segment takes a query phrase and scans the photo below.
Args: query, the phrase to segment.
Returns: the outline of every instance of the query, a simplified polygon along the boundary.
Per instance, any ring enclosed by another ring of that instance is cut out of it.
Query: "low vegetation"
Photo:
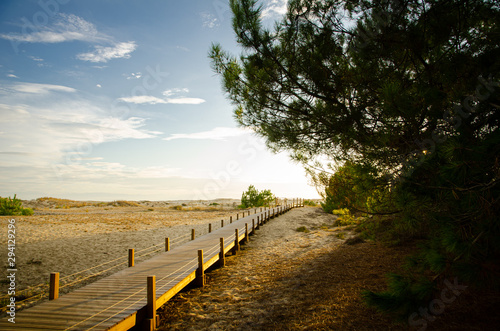
[[[298,232],[309,233],[310,231],[311,230],[307,229],[307,227],[303,226],[300,227],[295,230]]]
[[[271,192],[270,190],[265,190],[259,191],[252,185],[248,186],[248,190],[242,193],[241,204],[239,208],[243,209],[255,207],[260,207],[269,206],[275,200],[275,196]]]
[[[9,197],[5,198],[0,197],[0,215],[5,216],[28,216],[33,215],[33,210],[29,208],[23,208],[21,200],[17,199],[15,194],[13,198]]]

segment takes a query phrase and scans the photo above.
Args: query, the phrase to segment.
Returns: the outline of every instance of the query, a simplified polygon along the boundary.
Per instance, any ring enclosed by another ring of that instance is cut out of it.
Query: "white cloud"
[[[116,43],[116,45],[108,47],[99,46],[95,46],[95,50],[92,52],[78,54],[77,57],[79,60],[93,62],[93,63],[102,62],[106,62],[109,60],[119,58],[123,58],[127,59],[131,57],[130,55],[137,47],[136,43],[132,41],[127,42]]]
[[[189,93],[189,89],[185,88],[173,88],[175,89],[170,89],[163,92],[162,94],[167,97],[180,93]]]
[[[95,130],[101,131],[104,141],[113,141],[125,139],[144,139],[153,138],[163,132],[151,131],[142,129],[145,125],[145,119],[134,117],[125,120],[121,119],[108,117],[108,118],[99,119],[96,123]],[[87,135],[90,132],[86,132]]]
[[[180,46],[176,46],[176,50],[177,49],[181,50],[185,52],[190,52],[190,49],[186,48],[188,47]]]
[[[212,14],[207,12],[204,12],[200,14],[202,21],[203,27],[209,28],[211,29],[219,26],[220,24],[218,19]]]
[[[134,96],[132,97],[125,97],[119,98],[119,100],[127,103],[140,104],[166,104],[167,102],[163,99],[158,98],[153,96]]]
[[[102,88],[101,84],[97,84],[96,87],[101,88]]]
[[[268,0],[266,5],[265,3],[264,8],[262,12],[262,17],[265,18],[274,18],[286,14],[287,10],[288,0]]]
[[[38,62],[42,62],[45,60],[43,59],[38,57],[32,56],[30,56],[28,57],[34,61]]]
[[[172,98],[170,99],[165,99],[166,103],[173,104],[191,104],[195,105],[205,103],[203,102],[207,102],[203,99],[199,98]]]
[[[212,130],[194,133],[186,134],[173,134],[169,137],[163,139],[167,141],[178,139],[188,139],[209,140],[224,140],[228,138],[239,136],[246,134],[251,133],[251,131],[246,129],[240,128],[217,127]]]
[[[7,74],[6,76],[10,78],[19,78],[19,77],[13,74]]]
[[[163,133],[146,129],[146,120],[138,117],[120,118],[113,117],[106,109],[95,104],[93,100],[89,100],[81,97],[76,90],[62,86],[42,84],[24,84],[9,86],[9,93],[0,94],[0,126],[5,133],[2,137],[2,145],[1,152],[10,152],[21,151],[38,156],[32,157],[20,155],[13,157],[0,157],[0,165],[9,164],[13,166],[25,165],[44,166],[88,155],[96,144],[127,139],[145,139],[154,138]],[[60,91],[71,91],[71,94],[61,94]],[[26,97],[26,93],[31,93],[30,98]]]
[[[95,25],[76,15],[59,13],[54,17],[54,23],[49,25],[41,26],[35,31],[28,33],[0,33],[0,38],[9,40],[20,43],[59,43],[77,41],[87,42],[100,45],[94,46],[94,51],[85,53],[78,54],[77,58],[83,61],[87,61],[95,63],[102,62],[106,62],[112,59],[121,58],[130,58],[130,54],[138,47],[134,41],[124,42],[118,42],[112,37],[98,31]],[[43,62],[43,59],[32,56],[29,57],[35,61]],[[44,66],[41,62],[38,66]]]
[[[132,73],[128,76],[125,75],[127,80],[134,79],[140,79],[142,77],[142,73],[140,72],[136,72],[138,73]]]
[[[195,105],[204,103],[206,100],[200,98],[178,97],[168,98],[181,93],[189,93],[189,89],[185,88],[176,88],[167,90],[162,93],[166,98],[160,98],[152,96],[143,96],[123,97],[118,100],[129,103],[140,104],[188,104]]]
[[[59,13],[55,18],[54,24],[45,26],[41,26],[38,30],[30,33],[18,33],[0,34],[0,38],[18,42],[37,43],[58,43],[72,41],[101,42],[110,40],[110,37],[104,34],[98,32],[93,24],[76,15]]]
[[[14,91],[23,93],[38,94],[46,94],[52,91],[64,92],[73,93],[77,91],[73,88],[64,86],[47,84],[27,83],[21,83],[13,85],[9,88]]]

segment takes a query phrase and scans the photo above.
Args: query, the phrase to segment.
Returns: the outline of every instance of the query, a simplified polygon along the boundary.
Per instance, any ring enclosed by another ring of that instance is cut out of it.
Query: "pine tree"
[[[446,1],[388,0],[289,0],[287,15],[270,30],[261,22],[262,10],[255,0],[230,0],[236,39],[245,51],[238,57],[225,52],[220,45],[213,45],[210,54],[215,72],[221,75],[224,89],[235,106],[234,114],[240,125],[251,128],[264,138],[270,148],[276,151],[286,150],[303,163],[319,184],[327,186],[329,176],[310,161],[317,157],[327,157],[335,164],[369,165],[377,170],[376,180],[367,182],[366,190],[384,192],[384,199],[370,199],[371,208],[378,212],[389,209],[393,211],[394,229],[398,232],[425,235],[425,246],[408,262],[406,274],[392,276],[387,293],[365,293],[368,303],[406,317],[419,305],[431,298],[446,278],[455,277],[474,285],[498,289],[500,252],[499,192],[500,166],[500,9],[496,0],[455,0]],[[344,188],[344,198],[360,191],[354,186]]]

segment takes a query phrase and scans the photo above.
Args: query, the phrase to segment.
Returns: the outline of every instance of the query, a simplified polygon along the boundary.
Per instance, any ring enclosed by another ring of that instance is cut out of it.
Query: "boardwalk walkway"
[[[291,207],[278,207],[244,217],[212,232],[173,249],[162,253],[146,261],[126,269],[62,296],[56,300],[48,301],[16,313],[15,325],[5,318],[0,321],[0,330],[127,330],[135,326],[140,330],[154,329],[154,316],[151,320],[151,314],[191,282],[196,280],[201,286],[204,281],[203,271],[216,263],[223,264],[223,256],[231,250],[236,250],[240,242],[247,239],[247,234],[260,225],[270,217],[286,211]],[[154,290],[155,301],[147,302],[147,276],[155,276],[154,286],[150,286],[150,293]],[[199,268],[200,264],[200,250],[202,250],[203,268]],[[236,241],[236,230],[238,230],[238,238]],[[224,254],[220,253],[223,245]],[[222,246],[220,238],[224,238]]]

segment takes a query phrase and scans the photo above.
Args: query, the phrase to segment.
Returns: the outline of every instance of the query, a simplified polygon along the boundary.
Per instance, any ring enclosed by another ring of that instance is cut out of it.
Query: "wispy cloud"
[[[192,98],[183,96],[179,96],[175,97],[173,96],[183,93],[189,93],[189,89],[185,88],[176,88],[167,90],[162,93],[166,98],[160,98],[153,96],[141,96],[123,97],[118,100],[128,103],[139,104],[186,104],[197,105],[206,102],[204,99],[198,98]]]
[[[96,27],[91,23],[76,15],[59,13],[55,18],[54,24],[50,25],[42,26],[36,31],[29,33],[16,33],[0,34],[0,38],[18,42],[35,43],[58,43],[72,41],[101,42],[106,41],[110,41],[110,37],[97,31]]]
[[[217,127],[212,130],[194,133],[182,134],[173,134],[169,137],[163,139],[167,141],[178,139],[186,139],[209,140],[224,140],[228,138],[239,136],[250,133],[252,132],[248,130],[240,128]]]
[[[42,62],[45,60],[43,59],[38,57],[32,56],[27,56],[34,61],[38,62]]]
[[[129,59],[131,54],[137,47],[135,41],[121,42],[117,42],[112,36],[99,32],[95,25],[78,16],[71,14],[57,13],[52,24],[41,26],[35,31],[28,33],[0,33],[0,38],[20,43],[44,43],[48,44],[79,41],[96,44],[93,51],[79,54],[76,56],[78,60],[93,62],[93,63],[106,62],[112,59],[121,58]],[[35,61],[43,62],[43,60],[35,57],[30,57]]]
[[[176,49],[186,52],[190,52],[190,49],[186,48],[188,47],[180,46],[176,46]]]
[[[67,157],[83,156],[89,153],[92,146],[106,142],[128,139],[147,139],[157,137],[163,133],[146,129],[146,120],[138,117],[121,118],[113,117],[106,109],[83,97],[74,89],[57,85],[23,83],[13,85],[8,87],[9,93],[0,94],[0,126],[3,130],[1,152],[12,152],[21,151],[25,153],[38,154],[36,158],[19,155],[15,157],[0,158],[0,165],[8,164],[14,166],[30,164],[41,166],[60,162]],[[26,97],[29,92],[30,98]]]
[[[212,14],[208,12],[204,12],[200,14],[202,21],[202,23],[203,27],[204,27],[212,29],[218,27],[220,24],[218,19]]]
[[[131,73],[130,75],[124,74],[124,76],[125,76],[127,80],[136,79],[140,79],[142,77],[142,73],[140,72],[136,72],[138,73]]]
[[[189,93],[189,89],[185,88],[175,88],[173,89],[165,90],[162,94],[167,97],[168,97],[181,93]]]
[[[36,62],[38,67],[48,67],[49,65],[45,63],[44,59],[34,56],[29,56],[27,57]]]
[[[196,98],[178,97],[180,98],[175,98],[165,99],[166,103],[173,104],[187,104],[196,105],[201,104],[206,102],[206,100],[200,98]]]
[[[112,59],[123,58],[127,59],[131,57],[130,53],[132,53],[137,47],[136,43],[132,41],[127,42],[122,42],[110,47],[96,46],[93,52],[83,53],[77,55],[78,60],[87,61],[95,63],[102,62],[106,62]]]
[[[286,14],[287,10],[288,0],[269,0],[264,4],[264,8],[262,13],[262,17],[265,18],[274,18]]]
[[[166,100],[162,99],[152,96],[135,96],[131,97],[125,97],[119,98],[119,100],[127,103],[140,104],[167,104]]]
[[[9,78],[19,78],[19,77],[13,74],[7,74],[6,76]]]
[[[16,92],[35,94],[46,94],[53,91],[64,92],[72,93],[77,91],[73,88],[59,85],[46,84],[28,83],[19,83],[11,86],[7,88]]]

